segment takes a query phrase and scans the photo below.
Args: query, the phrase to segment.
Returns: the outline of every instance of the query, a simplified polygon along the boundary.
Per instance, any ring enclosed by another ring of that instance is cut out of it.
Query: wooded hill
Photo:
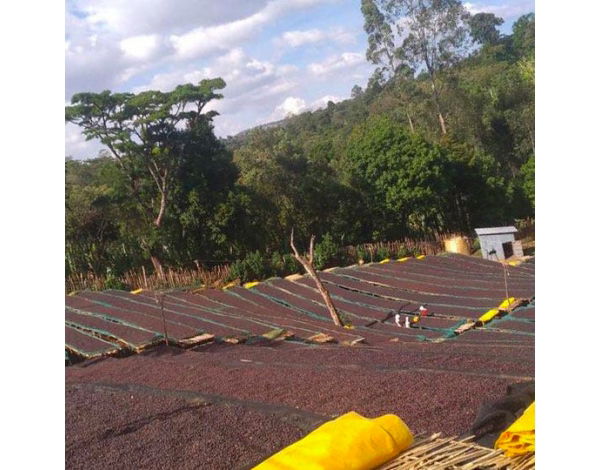
[[[189,265],[195,260],[211,263],[255,258],[256,262],[289,263],[289,235],[293,227],[299,243],[313,234],[333,245],[427,237],[443,232],[470,233],[475,226],[501,225],[534,215],[534,14],[525,15],[514,23],[511,35],[501,35],[497,29],[502,20],[490,14],[469,15],[459,1],[432,2],[363,0],[362,7],[369,44],[366,57],[378,66],[365,89],[354,86],[351,99],[309,112],[227,139],[217,139],[213,132],[214,112],[202,113],[204,105],[227,91],[221,78],[180,86],[171,92],[113,93],[79,93],[66,109],[66,120],[79,125],[87,136],[100,139],[109,150],[103,157],[82,161],[66,160],[66,273],[118,274],[143,265],[150,269]],[[398,15],[411,19],[397,31]]]

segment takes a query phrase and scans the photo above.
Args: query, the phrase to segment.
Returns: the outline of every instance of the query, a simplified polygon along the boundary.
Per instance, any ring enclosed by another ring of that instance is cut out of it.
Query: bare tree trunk
[[[163,323],[163,329],[165,342],[166,346],[169,346],[167,327],[164,311],[164,300],[165,294],[161,292],[157,298],[156,292],[154,295],[156,303],[160,306],[161,311],[161,315]]]
[[[441,112],[438,112],[438,117],[440,124],[441,130],[443,135],[446,135],[447,133],[445,122],[445,121]]]
[[[409,124],[410,129],[412,134],[416,133],[414,127],[413,122],[409,113],[408,110],[406,112]]]
[[[162,222],[163,217],[166,209],[166,194],[165,192],[161,192],[161,198],[159,212],[155,220],[154,219],[154,223],[156,227],[160,227]]]
[[[528,132],[530,140],[531,146],[532,151],[535,156],[535,142],[534,133],[529,125],[527,125]]]
[[[314,242],[315,236],[311,236],[309,252],[308,258],[300,255],[294,244],[294,234],[292,228],[290,244],[295,257],[302,265],[306,271],[315,282],[316,286],[323,298],[327,308],[328,309],[333,321],[336,326],[343,326],[343,324],[327,290],[323,285],[313,266]]]
[[[163,190],[161,190],[161,196],[159,212],[154,222],[155,227],[158,229],[161,227],[162,221],[166,208],[166,192]],[[161,280],[165,280],[165,273],[161,262],[159,258],[155,254],[151,254],[151,261],[156,272]]]
[[[439,99],[439,94],[437,88],[435,84],[435,79],[432,70],[429,70],[430,78],[433,94],[434,101],[436,108],[441,129],[442,135],[446,135],[447,131],[445,122],[442,111],[441,112],[441,107]]]
[[[144,287],[147,291],[148,289],[148,285],[146,273],[144,265],[142,265],[142,270],[144,285]]]
[[[150,255],[150,259],[153,265],[155,271],[158,275],[161,280],[165,280],[165,275],[164,270],[162,264],[159,259],[154,255]]]

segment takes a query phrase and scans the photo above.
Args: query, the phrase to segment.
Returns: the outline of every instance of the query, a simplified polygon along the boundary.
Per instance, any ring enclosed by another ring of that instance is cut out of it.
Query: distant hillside
[[[233,136],[229,136],[224,139],[226,145],[231,148],[236,148],[243,144],[246,139],[248,135],[254,131],[263,130],[273,129],[278,127],[282,127],[292,118],[290,117],[279,120],[267,123],[252,127],[253,128],[246,129],[238,133]]]

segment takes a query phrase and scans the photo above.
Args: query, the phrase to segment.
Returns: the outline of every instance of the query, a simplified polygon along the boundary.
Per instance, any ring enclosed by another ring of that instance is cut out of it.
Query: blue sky
[[[66,69],[66,103],[76,92],[109,90],[137,92],[148,89],[170,90],[179,84],[220,76],[227,82],[224,99],[211,104],[220,114],[215,120],[215,133],[220,136],[232,135],[247,128],[325,105],[328,100],[337,101],[348,98],[353,85],[365,86],[374,67],[365,60],[366,41],[359,0],[67,0],[65,47]],[[512,24],[519,16],[534,10],[534,0],[463,2],[470,12],[488,11],[506,19],[501,31],[509,33]],[[66,124],[66,155],[76,158],[94,158],[102,147],[97,141],[86,142],[76,125]]]

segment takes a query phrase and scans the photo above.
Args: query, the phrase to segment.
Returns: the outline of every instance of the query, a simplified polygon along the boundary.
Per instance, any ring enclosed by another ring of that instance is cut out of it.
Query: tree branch
[[[300,255],[294,243],[294,231],[292,228],[290,240],[290,244],[296,259],[304,268],[305,270],[314,281],[318,290],[323,298],[326,306],[330,314],[333,321],[336,326],[344,326],[327,290],[321,281],[313,265],[314,245],[314,235],[311,236],[309,252],[308,258]]]

